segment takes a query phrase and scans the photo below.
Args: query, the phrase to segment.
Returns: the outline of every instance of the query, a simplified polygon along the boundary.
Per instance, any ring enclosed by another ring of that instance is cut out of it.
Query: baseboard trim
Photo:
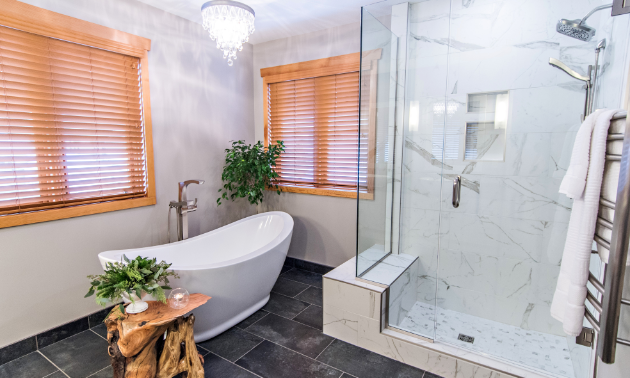
[[[114,306],[111,306],[104,309],[75,320],[69,322],[14,343],[0,348],[0,365],[2,365],[57,342],[97,326],[101,324]]]
[[[304,260],[291,257],[286,257],[284,265],[290,267],[308,271],[320,274],[326,274],[334,269],[334,267],[332,267]]]

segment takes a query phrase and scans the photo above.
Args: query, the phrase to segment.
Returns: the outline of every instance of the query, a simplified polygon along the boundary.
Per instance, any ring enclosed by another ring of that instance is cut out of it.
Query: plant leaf
[[[119,308],[122,314],[125,314],[125,308],[123,304],[121,304],[120,303]]]
[[[93,288],[90,288],[90,289],[86,295],[83,297],[86,298],[91,296],[95,293],[94,292]]]

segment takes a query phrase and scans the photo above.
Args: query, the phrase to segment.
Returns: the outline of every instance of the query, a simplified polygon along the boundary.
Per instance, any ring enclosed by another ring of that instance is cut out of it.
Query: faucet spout
[[[178,199],[181,203],[181,201],[186,201],[187,199],[186,191],[187,187],[191,184],[196,184],[201,185],[205,183],[205,180],[185,180],[187,181],[179,182],[179,192]]]

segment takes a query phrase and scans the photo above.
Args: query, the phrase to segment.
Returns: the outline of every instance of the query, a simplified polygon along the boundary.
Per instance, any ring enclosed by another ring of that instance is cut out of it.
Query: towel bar
[[[610,222],[602,218],[598,217],[597,220],[597,224],[598,224],[610,230],[614,229],[613,228],[613,224]]]
[[[622,305],[630,305],[630,301],[623,299],[622,295],[626,264],[630,239],[630,181],[630,121],[627,116],[627,110],[616,114],[611,119],[616,120],[626,118],[624,133],[609,134],[607,140],[623,140],[622,154],[606,154],[606,161],[620,161],[619,177],[616,194],[616,203],[600,198],[599,204],[614,211],[613,222],[598,219],[597,224],[612,230],[612,238],[608,241],[597,235],[593,236],[595,243],[609,250],[609,259],[605,269],[603,284],[589,272],[589,281],[602,295],[601,303],[593,294],[588,293],[587,299],[600,314],[599,323],[587,308],[585,316],[599,334],[597,338],[597,354],[603,363],[611,364],[615,362],[616,344],[630,345],[630,340],[617,338],[620,316],[620,309]]]
[[[610,248],[611,244],[607,241],[601,237],[597,235],[594,235],[594,240],[595,242],[608,250],[610,250]]]
[[[600,198],[599,204],[610,209],[615,210],[616,203],[615,203],[611,201],[606,200],[602,198]]]
[[[589,271],[589,276],[588,281],[602,294],[604,294],[604,287],[602,283],[591,273]]]
[[[595,309],[597,312],[601,314],[602,311],[601,302],[598,301],[590,292],[591,291],[587,291],[587,299]]]

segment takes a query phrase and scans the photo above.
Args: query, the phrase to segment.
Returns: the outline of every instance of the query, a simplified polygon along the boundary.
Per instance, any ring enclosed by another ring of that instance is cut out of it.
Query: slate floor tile
[[[311,305],[305,310],[294,318],[293,320],[320,330],[321,332],[323,329],[323,308],[315,305]]]
[[[268,341],[264,341],[236,362],[236,364],[264,378],[338,378],[343,374],[339,371],[326,365]]]
[[[37,352],[33,352],[22,357],[9,362],[0,366],[0,378],[41,378],[51,374],[58,370],[55,366],[45,359],[42,355]]]
[[[247,331],[255,334],[265,339],[315,359],[334,339],[318,330],[300,323],[271,314],[247,329]]]
[[[89,376],[89,378],[112,378],[113,376],[113,368],[110,366],[94,374]]]
[[[261,309],[256,312],[235,326],[241,329],[244,329],[248,327],[252,324],[256,322],[266,316],[269,313],[266,311]]]
[[[282,278],[288,279],[306,284],[320,288],[322,288],[322,275],[315,273],[302,270],[298,269],[293,269],[286,272],[281,275]]]
[[[272,287],[272,292],[278,293],[290,297],[294,297],[299,294],[308,289],[309,286],[298,282],[286,279],[280,277],[276,282],[273,288]]]
[[[336,340],[316,359],[329,365],[360,378],[388,377],[407,378],[423,378],[424,371],[372,352],[339,340]]]
[[[297,315],[309,306],[309,304],[301,301],[278,294],[272,292],[268,303],[262,308],[266,311],[290,319]]]
[[[256,376],[250,372],[211,353],[209,353],[205,358],[204,367],[204,376],[207,378],[255,378]]]
[[[293,268],[292,266],[284,265],[283,266],[281,270],[280,274],[285,273],[287,271],[292,269]]]
[[[301,300],[305,302],[319,306],[323,306],[323,290],[315,287],[309,287],[309,288],[299,294],[299,295],[295,296],[296,299]]]
[[[107,341],[91,331],[85,331],[76,335],[39,350],[44,355],[63,371],[72,378],[84,378],[105,368],[110,364],[110,360],[107,350]]]
[[[232,328],[207,341],[197,344],[201,347],[213,353],[230,361],[235,361],[257,345],[262,341],[262,339],[250,333],[237,328]]]
[[[107,327],[104,325],[106,324],[102,324],[89,329],[92,331],[96,333],[105,339],[107,339]]]

